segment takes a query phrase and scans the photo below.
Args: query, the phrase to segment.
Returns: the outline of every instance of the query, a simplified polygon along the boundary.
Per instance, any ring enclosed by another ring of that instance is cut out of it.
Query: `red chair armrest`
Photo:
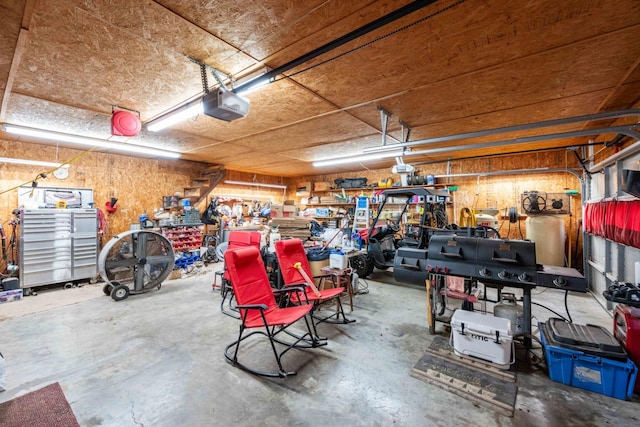
[[[248,309],[246,310],[253,309],[258,309],[262,311],[268,310],[267,309],[267,305],[263,304],[249,304],[247,305],[238,305],[238,308],[241,309]]]

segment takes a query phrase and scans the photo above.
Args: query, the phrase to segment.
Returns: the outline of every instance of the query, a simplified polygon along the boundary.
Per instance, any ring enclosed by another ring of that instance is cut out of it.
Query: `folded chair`
[[[220,290],[222,298],[220,306],[222,313],[235,318],[240,318],[234,299],[234,295],[232,283],[227,270],[226,261],[225,266],[223,271]],[[229,233],[227,251],[247,247],[251,247],[260,248],[261,236],[260,232],[256,231],[248,231],[234,230]]]
[[[297,304],[308,302],[314,306],[313,318],[319,323],[325,322],[334,323],[350,323],[356,321],[347,319],[340,298],[341,294],[345,291],[345,287],[335,287],[327,289],[318,290],[314,284],[313,279],[320,278],[323,280],[329,278],[333,279],[333,276],[327,275],[313,277],[303,244],[300,239],[288,239],[275,242],[275,250],[280,270],[285,287],[290,286],[304,286],[305,293],[301,299],[298,293],[289,294],[289,298],[292,303]],[[317,314],[319,305],[330,301],[335,301],[337,305],[337,310],[332,314],[322,317]]]
[[[284,377],[295,375],[296,371],[286,371],[282,365],[282,356],[292,348],[311,348],[326,345],[326,341],[318,340],[312,330],[313,322],[309,318],[313,305],[299,305],[282,308],[278,306],[275,298],[278,293],[299,292],[303,290],[292,287],[280,290],[275,290],[271,288],[259,250],[253,247],[225,251],[224,259],[231,280],[241,320],[239,335],[237,340],[227,346],[224,353],[227,360],[232,364],[248,372],[258,375],[272,377]],[[241,342],[255,334],[261,334],[268,338],[278,366],[278,372],[267,372],[251,368],[237,360]],[[306,326],[306,332],[301,336],[286,330],[293,324],[304,319]],[[287,341],[281,340],[278,335],[285,331],[288,338],[295,337],[295,341]],[[286,347],[279,350],[276,345]]]

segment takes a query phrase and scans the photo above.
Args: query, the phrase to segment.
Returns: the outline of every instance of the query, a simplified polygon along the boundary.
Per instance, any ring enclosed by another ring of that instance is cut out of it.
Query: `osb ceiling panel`
[[[4,0],[0,2],[0,16],[2,16],[2,25],[0,25],[0,88],[3,92],[0,92],[0,101],[3,95],[9,75],[10,65],[14,52],[20,27],[22,12],[24,8],[24,2],[16,2],[9,0]]]
[[[309,162],[327,155],[332,158],[336,158],[342,156],[353,156],[361,153],[364,148],[382,145],[382,137],[378,135],[370,135],[370,136],[352,140],[329,143],[307,147],[301,147],[279,153],[284,156]]]
[[[354,134],[367,136],[376,131],[345,112],[336,112],[336,113],[298,123],[294,126],[285,127],[249,137],[235,140],[238,144],[258,150],[270,150],[274,148],[279,152],[299,148],[321,145],[339,141],[348,141],[348,135]]]
[[[598,35],[597,22],[576,27],[587,16],[594,14],[603,14],[603,21],[617,12],[608,9],[603,2],[592,2],[586,5],[581,2],[563,2],[555,7],[532,14],[530,8],[515,8],[505,1],[496,8],[480,7],[471,1],[457,7],[436,18],[425,21],[355,52],[299,75],[296,79],[342,106],[364,102],[373,98],[370,94],[384,97],[425,85],[502,64],[511,71],[518,69],[524,74],[542,68],[539,61],[534,67],[518,68],[519,64],[512,61],[578,42]],[[387,34],[397,26],[414,22],[421,16],[417,13],[378,31],[340,50],[345,50],[362,44],[368,40]],[[635,48],[619,41],[622,51],[616,52],[609,49],[600,50],[605,58],[613,56],[634,59],[633,52]],[[338,73],[357,87],[366,87],[369,91],[344,91],[342,85],[331,84]],[[637,17],[625,17],[606,30],[615,35],[615,30],[638,23]],[[572,54],[577,57],[592,58],[577,43]],[[405,80],[409,75],[413,84],[408,87]],[[544,37],[546,32],[552,32],[556,37]],[[404,46],[400,52],[397,45]],[[334,56],[340,51],[327,55]]]
[[[144,129],[126,142],[182,152],[184,158],[224,166],[228,169],[290,177],[317,174],[357,172],[363,169],[392,166],[394,159],[344,165],[330,170],[313,168],[311,161],[363,153],[363,149],[382,144],[381,107],[392,114],[387,127],[389,144],[404,139],[398,119],[411,127],[410,140],[414,140],[608,111],[640,107],[640,3],[636,0],[532,0],[527,2],[438,0],[341,45],[331,42],[406,5],[421,3],[405,0],[371,1],[314,0],[302,2],[228,0],[224,2],[163,0],[30,0],[16,1],[0,0],[3,25],[0,29],[0,118],[3,122],[111,140],[110,115],[115,105],[136,111],[145,123],[202,95],[204,89],[199,62],[205,64],[209,89],[217,90],[212,67],[237,80],[265,67],[275,69],[324,45],[324,53],[279,73],[270,85],[244,95],[251,102],[248,116],[228,123],[202,114],[157,133]],[[454,151],[436,152],[404,159],[417,162],[553,148],[588,141],[587,137],[522,144],[507,143],[471,150],[467,145],[543,133],[611,125],[598,120],[573,125],[429,145],[421,148],[454,147]],[[636,123],[637,117],[617,122]],[[610,134],[595,139],[605,141]]]
[[[618,68],[628,69],[640,54],[640,31],[636,28],[592,40],[590,44],[583,42],[531,56],[476,72],[466,74],[413,89],[409,92],[383,100],[380,104],[409,124],[431,122],[441,122],[496,111],[504,111],[549,100],[559,99],[615,86],[619,77]],[[594,57],[587,57],[581,53],[588,49],[594,49],[601,52],[611,51],[620,41],[626,46],[624,54],[620,51],[614,56],[598,55]],[[369,112],[369,117],[363,119],[368,122],[380,120],[372,109],[361,109]],[[588,114],[591,106],[583,105],[583,113]],[[529,117],[527,121],[539,121],[538,117]],[[590,68],[595,69],[590,73],[583,72]],[[519,73],[513,73],[514,69],[524,70]]]
[[[190,17],[193,23],[259,61],[278,55],[280,63],[270,64],[276,66],[308,52],[310,46],[317,46],[331,41],[343,35],[345,29],[338,24],[346,19],[354,29],[409,2],[406,0],[388,2],[380,7],[369,7],[372,2],[368,0],[354,0],[347,2],[318,0],[299,2],[284,2],[280,0],[259,0],[240,2],[186,2],[179,0],[158,0],[160,4],[182,16]],[[286,56],[281,53],[285,49],[290,51]],[[318,39],[313,41],[306,39]]]

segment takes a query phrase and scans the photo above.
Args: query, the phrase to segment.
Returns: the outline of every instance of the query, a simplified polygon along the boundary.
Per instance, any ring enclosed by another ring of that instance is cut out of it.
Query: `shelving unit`
[[[391,189],[401,189],[405,188],[408,189],[420,187],[421,188],[425,188],[431,190],[444,190],[454,185],[448,184],[434,184],[432,185],[413,186],[391,187],[372,187],[350,188],[345,188],[331,189],[323,191],[314,191],[312,196],[309,197],[306,206],[320,206],[343,205],[354,205],[358,196],[374,193],[380,191]],[[321,195],[336,193],[342,193],[342,189],[350,198],[353,197],[353,201],[341,202],[337,201],[319,202],[313,202],[312,199]],[[378,202],[370,199],[370,204],[375,206]],[[433,202],[439,202],[445,200],[433,200]],[[358,194],[353,195],[354,192]]]
[[[447,203],[449,206],[452,202],[453,194],[445,194],[444,190],[453,185],[450,184],[434,184],[432,185],[423,185],[396,187],[373,187],[351,188],[345,188],[343,193],[343,189],[332,189],[321,191],[314,191],[308,199],[307,203],[301,203],[308,208],[320,208],[345,207],[354,208],[354,219],[357,219],[358,213],[356,203],[360,198],[367,197],[368,201],[366,209],[370,212],[379,206],[380,202],[373,197],[366,196],[377,192],[392,189],[400,189],[423,188],[440,193],[433,196],[433,200],[428,200],[424,202],[417,202],[413,204],[436,203]],[[326,194],[346,194],[352,201],[347,202],[335,201],[321,201],[315,202],[311,201],[316,197],[321,200],[321,195],[328,195]],[[364,212],[360,211],[360,224],[364,225],[365,221]],[[315,216],[316,219],[331,219],[340,217],[333,217]],[[366,220],[368,224],[372,215],[367,215]],[[387,206],[391,203],[387,201]],[[404,205],[404,201],[400,204]]]
[[[170,241],[175,252],[187,252],[201,249],[200,248],[202,243],[202,228],[203,224],[176,224],[159,227],[161,228],[161,233]]]

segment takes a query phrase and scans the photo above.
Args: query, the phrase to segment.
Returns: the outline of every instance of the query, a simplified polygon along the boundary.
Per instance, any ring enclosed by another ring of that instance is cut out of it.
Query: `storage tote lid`
[[[549,344],[557,347],[561,347],[579,351],[596,356],[621,360],[627,360],[627,355],[624,349],[609,331],[599,326],[593,325],[584,325],[566,322],[562,319],[558,318],[551,318],[543,325],[545,336]]]

